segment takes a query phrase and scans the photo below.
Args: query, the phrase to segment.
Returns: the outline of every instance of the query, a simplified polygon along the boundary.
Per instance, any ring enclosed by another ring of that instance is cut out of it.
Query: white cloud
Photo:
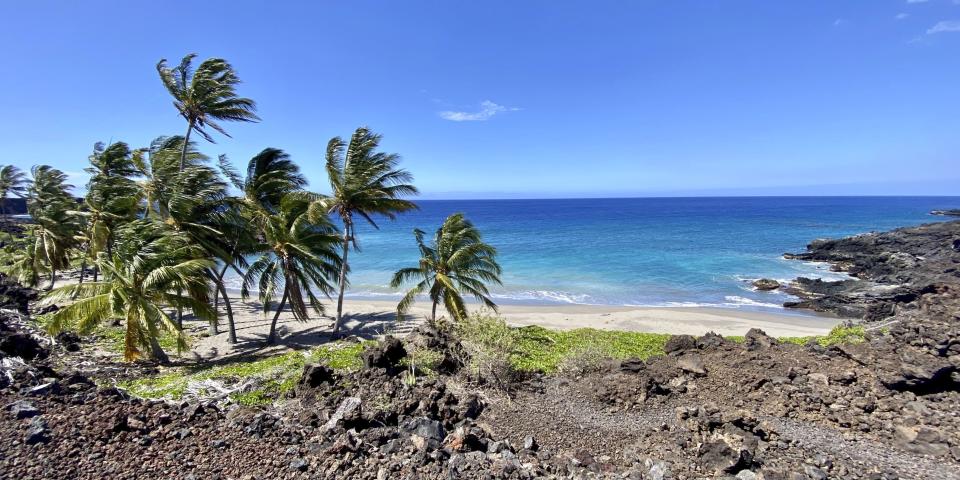
[[[910,16],[906,13],[900,13],[893,17],[897,20],[902,20]]]
[[[475,112],[455,111],[444,111],[438,112],[439,116],[444,119],[457,122],[468,121],[484,121],[489,119],[499,113],[510,111],[517,111],[519,108],[503,106],[487,100],[480,103],[480,110]]]
[[[906,0],[906,3],[911,4],[925,3],[929,0]]]
[[[956,20],[951,20],[949,21],[941,21],[936,24],[927,30],[926,33],[929,35],[940,33],[951,32],[960,32],[960,21]]]

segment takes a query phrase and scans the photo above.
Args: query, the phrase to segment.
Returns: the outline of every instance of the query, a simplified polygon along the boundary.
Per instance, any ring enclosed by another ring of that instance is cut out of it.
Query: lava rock
[[[13,417],[17,419],[22,419],[34,417],[40,413],[38,409],[31,402],[24,400],[20,400],[8,405],[8,409]]]
[[[781,284],[777,281],[772,279],[765,278],[761,278],[752,282],[753,287],[758,290],[763,291],[767,291],[774,290],[780,288]]]
[[[399,362],[408,354],[401,341],[396,338],[388,335],[385,339],[375,346],[367,348],[361,355],[364,367],[368,369],[377,368],[382,368],[391,373],[395,373],[402,370],[398,368]]]
[[[37,416],[32,419],[29,427],[24,438],[25,444],[32,445],[39,443],[49,441],[49,432],[47,424],[40,416]]]
[[[776,339],[768,335],[762,330],[755,328],[751,328],[745,335],[744,347],[749,351],[760,350],[769,348],[777,343]]]
[[[678,352],[695,349],[697,348],[696,339],[690,335],[672,335],[667,341],[664,347],[664,351],[669,354],[669,353]]]

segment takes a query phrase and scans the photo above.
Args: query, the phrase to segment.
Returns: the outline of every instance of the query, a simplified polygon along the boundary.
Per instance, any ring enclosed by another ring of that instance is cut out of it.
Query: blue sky
[[[200,146],[209,156],[225,153],[239,165],[267,146],[286,149],[306,172],[316,190],[324,190],[323,153],[327,140],[365,124],[384,135],[384,150],[400,153],[427,198],[628,196],[675,195],[960,194],[960,0],[738,1],[488,1],[212,2],[36,1],[0,4],[0,43],[5,61],[0,78],[0,162],[24,167],[45,162],[77,175],[95,141],[121,140],[140,147],[159,135],[183,134],[184,127],[153,67],[161,57],[175,61],[188,52],[229,59],[244,81],[239,93],[257,100],[262,123],[226,126],[233,136]]]

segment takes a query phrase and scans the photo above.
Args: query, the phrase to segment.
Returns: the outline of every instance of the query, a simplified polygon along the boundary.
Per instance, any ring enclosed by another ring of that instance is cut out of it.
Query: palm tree
[[[7,218],[6,207],[7,197],[11,194],[20,197],[24,195],[28,181],[24,172],[15,166],[11,165],[6,165],[0,168],[0,213],[6,223]]]
[[[129,361],[144,357],[164,363],[170,361],[158,342],[162,330],[176,337],[179,351],[186,347],[185,337],[164,309],[169,306],[192,309],[199,318],[210,319],[213,315],[208,296],[209,286],[204,272],[212,266],[212,261],[198,257],[204,253],[186,236],[152,220],[137,220],[120,228],[114,254],[110,257],[102,256],[98,266],[105,272],[102,281],[61,287],[51,292],[43,300],[49,304],[78,297],[82,298],[59,310],[53,316],[49,328],[52,335],[68,328],[76,328],[81,333],[88,333],[101,323],[117,320],[125,322],[126,330],[124,356]]]
[[[308,302],[316,313],[323,314],[324,308],[314,293],[314,288],[328,297],[335,290],[330,280],[336,278],[341,262],[337,250],[339,239],[336,230],[323,213],[315,208],[320,195],[300,191],[288,193],[279,201],[277,211],[269,215],[255,212],[251,222],[258,230],[259,241],[255,250],[262,253],[250,266],[243,278],[241,294],[244,298],[250,297],[250,288],[256,283],[265,314],[269,312],[275,293],[282,288],[282,296],[272,320],[266,343],[271,345],[276,339],[276,326],[278,318],[285,305],[289,304],[295,320],[304,321],[308,319]]]
[[[162,221],[175,230],[183,232],[205,251],[205,258],[232,259],[230,241],[224,230],[236,215],[227,190],[227,186],[216,169],[207,164],[208,158],[196,151],[195,146],[192,142],[186,147],[187,157],[182,169],[178,168],[176,152],[183,151],[183,137],[171,137],[156,139],[148,149],[134,156],[134,165],[143,179],[140,183],[141,195],[146,201],[146,215]],[[222,290],[222,276],[217,276],[214,269],[206,273],[217,282],[215,288]],[[217,317],[210,325],[210,334],[217,334]],[[179,308],[176,316],[178,325],[182,325],[182,312]]]
[[[70,214],[76,207],[76,200],[70,195],[69,190],[72,186],[66,183],[66,175],[61,171],[47,165],[39,165],[32,168],[33,178],[27,193],[27,209],[34,222],[33,232],[36,240],[35,254],[37,259],[46,263],[50,273],[50,284],[47,289],[53,288],[56,277],[56,272],[69,266],[69,249],[73,244],[76,233],[76,217]]]
[[[222,264],[214,276],[219,290],[214,295],[214,308],[217,309],[219,299],[222,295],[230,329],[230,342],[235,343],[236,339],[231,306],[223,280],[227,270],[232,268],[243,277],[240,268],[247,267],[244,256],[256,252],[257,240],[253,235],[253,224],[266,225],[270,216],[278,212],[281,199],[289,193],[301,190],[307,183],[298,166],[281,150],[273,148],[266,148],[248,162],[245,176],[240,175],[225,156],[221,155],[219,159],[219,167],[223,176],[230,180],[234,187],[242,193],[241,197],[231,200],[234,215],[229,216],[218,228],[223,231],[229,244],[228,255],[220,260]]]
[[[431,321],[435,321],[437,305],[442,302],[453,319],[459,321],[465,318],[467,311],[461,294],[470,294],[486,306],[496,311],[496,306],[490,297],[486,283],[500,284],[501,268],[496,260],[496,249],[482,241],[481,234],[463,214],[457,213],[448,217],[437,231],[431,244],[427,245],[424,240],[425,232],[416,228],[414,232],[421,256],[418,266],[397,271],[391,281],[391,288],[398,288],[405,283],[415,281],[419,282],[406,293],[398,305],[398,320],[414,302],[417,295],[427,292],[432,304]]]
[[[35,287],[39,285],[40,281],[40,274],[44,272],[44,267],[36,255],[36,242],[29,241],[21,245],[8,246],[3,255],[4,266],[0,267],[0,272],[15,278],[17,282],[29,287]]]
[[[361,126],[356,130],[347,146],[339,136],[329,140],[326,155],[326,166],[332,193],[325,201],[325,207],[330,214],[336,214],[343,224],[342,245],[342,262],[338,285],[337,313],[333,333],[338,333],[342,321],[343,301],[349,267],[347,259],[351,244],[358,249],[355,232],[355,216],[361,217],[374,227],[378,228],[372,216],[381,215],[393,220],[398,213],[416,209],[416,204],[400,197],[419,193],[411,183],[413,178],[409,172],[398,168],[400,156],[376,151],[382,137]]]
[[[83,211],[75,213],[83,220],[82,233],[77,239],[85,248],[82,254],[80,282],[83,281],[87,259],[95,259],[100,252],[112,253],[113,231],[119,224],[128,222],[136,218],[137,206],[141,199],[141,193],[137,184],[131,177],[138,174],[130,148],[124,142],[116,142],[106,147],[101,141],[94,145],[94,151],[88,158],[91,166],[84,170],[90,174]]]
[[[191,134],[194,130],[210,143],[215,143],[210,133],[206,131],[206,126],[230,138],[230,135],[216,122],[223,121],[258,121],[255,102],[250,99],[237,96],[235,89],[240,80],[233,68],[226,60],[218,58],[210,58],[201,63],[195,72],[190,67],[197,54],[189,54],[184,57],[178,66],[171,68],[167,66],[166,59],[161,59],[156,67],[163,84],[174,99],[174,105],[182,116],[189,124],[185,135],[180,159],[179,170],[183,170],[186,162],[187,150]]]

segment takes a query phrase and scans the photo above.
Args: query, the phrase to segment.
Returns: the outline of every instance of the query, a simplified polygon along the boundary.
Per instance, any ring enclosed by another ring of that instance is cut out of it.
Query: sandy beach
[[[789,312],[783,314],[716,308],[632,307],[586,305],[502,305],[499,312],[509,324],[517,326],[535,325],[555,329],[593,328],[611,330],[677,334],[702,335],[711,331],[724,335],[742,335],[751,328],[759,328],[774,336],[811,336],[825,334],[842,319]],[[402,321],[397,322],[394,301],[349,299],[345,300],[345,333],[367,338],[385,334],[403,335],[423,321],[429,313],[430,305],[425,302],[417,303]],[[264,316],[258,302],[244,302],[234,299],[233,305],[238,341],[234,347],[227,342],[226,321],[221,309],[221,334],[199,339],[194,343],[194,353],[207,359],[256,350],[263,354],[262,341],[267,335],[272,314]],[[325,304],[326,314],[304,322],[297,322],[287,310],[282,313],[278,321],[278,344],[268,349],[304,348],[328,341],[333,323],[334,305]]]

